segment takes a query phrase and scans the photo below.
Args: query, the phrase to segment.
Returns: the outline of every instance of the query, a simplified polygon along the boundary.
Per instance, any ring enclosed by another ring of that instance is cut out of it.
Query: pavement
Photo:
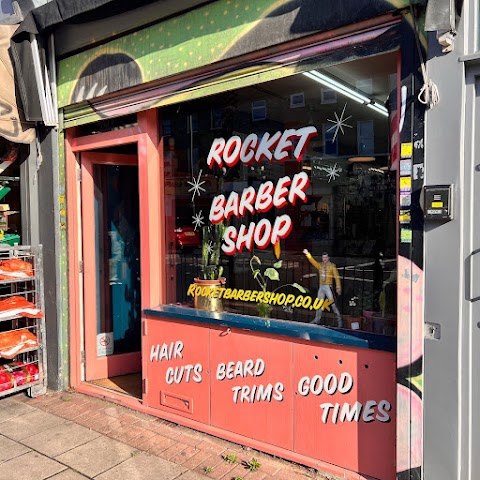
[[[326,480],[334,477],[322,475],[315,470],[268,455],[110,402],[73,391],[49,392],[42,397],[30,398],[22,392],[0,399],[0,480],[172,480]],[[247,465],[254,457],[260,465],[255,471],[250,470]]]

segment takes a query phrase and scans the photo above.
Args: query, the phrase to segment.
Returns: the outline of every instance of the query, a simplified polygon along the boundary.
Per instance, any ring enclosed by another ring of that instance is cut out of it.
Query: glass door
[[[141,322],[139,198],[137,157],[131,155],[103,154],[88,152],[82,154],[81,162],[82,174],[81,190],[84,287],[84,314],[85,380],[89,381],[119,376],[141,371]]]

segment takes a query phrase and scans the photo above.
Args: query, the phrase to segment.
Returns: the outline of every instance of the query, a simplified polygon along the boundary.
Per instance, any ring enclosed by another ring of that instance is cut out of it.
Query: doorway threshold
[[[142,376],[140,372],[138,373],[130,374],[88,381],[88,383],[120,394],[140,399],[142,398]]]

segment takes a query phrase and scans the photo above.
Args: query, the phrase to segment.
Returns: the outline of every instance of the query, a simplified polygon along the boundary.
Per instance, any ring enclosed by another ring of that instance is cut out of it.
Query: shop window
[[[297,322],[325,324],[330,326],[365,330],[387,335],[395,335],[396,295],[396,171],[391,171],[389,104],[391,78],[396,72],[396,53],[366,58],[327,68],[311,70],[277,80],[163,108],[161,112],[162,123],[169,126],[168,141],[164,142],[167,264],[167,303],[199,308]],[[195,128],[185,128],[192,123],[192,112],[196,112]],[[356,88],[366,84],[369,94]],[[368,83],[364,79],[364,71],[369,73]]]
[[[337,103],[337,97],[336,92],[337,91],[329,89],[323,88],[321,90],[321,102],[322,104],[326,104]]]
[[[257,121],[266,120],[267,116],[267,102],[264,100],[260,100],[258,101],[252,102],[252,121]]]
[[[336,128],[330,124],[323,124],[322,126],[323,148],[323,152],[324,156],[334,156],[338,155],[338,144],[336,132]]]
[[[357,126],[357,131],[358,151],[359,155],[367,155],[374,154],[374,123],[371,119],[366,121],[358,121]]]
[[[305,105],[305,101],[303,91],[299,93],[291,94],[290,97],[290,107],[293,108],[297,108],[304,107]]]

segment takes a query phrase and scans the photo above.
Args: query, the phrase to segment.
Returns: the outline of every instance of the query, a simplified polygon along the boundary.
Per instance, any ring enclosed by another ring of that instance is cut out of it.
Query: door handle
[[[480,247],[479,249],[473,250],[471,254],[466,258],[465,263],[465,298],[467,301],[474,302],[480,300]]]

